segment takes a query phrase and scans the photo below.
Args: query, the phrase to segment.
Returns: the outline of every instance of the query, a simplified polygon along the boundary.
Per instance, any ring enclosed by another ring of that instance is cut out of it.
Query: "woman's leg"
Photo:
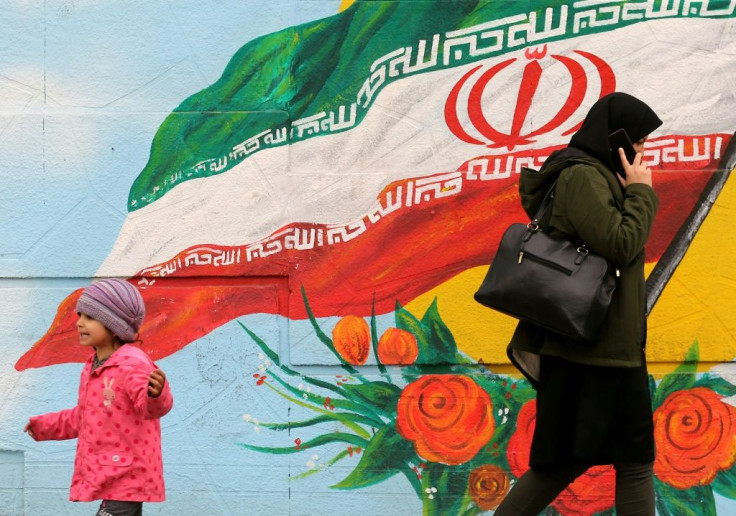
[[[519,479],[494,513],[494,516],[536,516],[555,499],[560,492],[588,469],[590,465],[579,462],[565,464],[532,468]]]
[[[616,512],[618,516],[655,516],[655,504],[653,470],[653,462],[648,463],[631,463],[613,464],[616,471]]]

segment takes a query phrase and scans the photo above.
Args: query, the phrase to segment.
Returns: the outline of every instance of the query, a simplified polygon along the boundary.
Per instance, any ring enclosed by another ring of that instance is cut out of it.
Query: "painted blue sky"
[[[280,0],[265,2],[254,0],[184,1],[4,0],[0,6],[0,17],[3,21],[3,43],[0,47],[0,172],[3,184],[0,208],[0,273],[5,277],[91,277],[106,256],[122,224],[129,187],[147,161],[151,141],[160,123],[182,100],[214,82],[237,49],[258,36],[338,13],[340,0]]]
[[[224,0],[208,2],[197,0],[3,0],[0,5],[3,32],[0,48],[0,276],[0,335],[0,450],[23,450],[27,467],[29,507],[45,503],[64,508],[65,514],[87,514],[89,506],[65,502],[76,441],[34,443],[21,430],[30,415],[73,406],[81,364],[67,364],[17,373],[12,365],[47,329],[61,300],[75,289],[88,284],[113,245],[126,214],[126,202],[131,183],[145,165],[154,134],[165,117],[186,98],[216,81],[233,54],[244,44],[264,34],[336,14],[341,0]],[[218,496],[221,489],[237,489],[244,470],[271,462],[271,457],[241,451],[236,442],[257,438],[253,424],[243,421],[243,413],[274,420],[273,397],[250,399],[252,375],[262,359],[237,325],[227,325],[161,362],[161,367],[173,373],[176,408],[164,423],[167,460],[174,464],[167,482],[174,492],[187,492],[192,477],[213,493],[194,501],[175,495],[167,506],[151,508],[153,514],[196,504],[243,513]],[[285,320],[257,313],[243,320],[277,348],[289,333],[295,360],[321,350],[314,350],[308,322],[299,322],[289,329]],[[309,512],[337,492],[312,497],[316,485],[323,490],[330,481],[316,477],[292,491],[293,502]],[[249,501],[249,508],[263,513],[275,499],[283,500],[283,492]],[[293,461],[297,471],[307,470],[304,461],[321,459],[299,457]],[[227,425],[211,425],[211,414],[218,414]],[[284,485],[285,477],[273,470],[275,484]],[[204,378],[192,386],[185,379]],[[384,330],[389,319],[378,324]]]

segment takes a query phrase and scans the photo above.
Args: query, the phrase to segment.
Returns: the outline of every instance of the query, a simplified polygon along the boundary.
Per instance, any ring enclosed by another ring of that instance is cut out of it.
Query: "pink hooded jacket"
[[[60,440],[78,438],[77,448],[70,494],[70,501],[91,501],[101,499],[125,501],[159,502],[165,499],[162,465],[160,418],[170,411],[174,401],[167,380],[159,397],[153,398],[147,394],[148,376],[157,367],[144,351],[130,344],[119,347],[96,371],[91,371],[94,354],[87,360],[81,375],[77,407],[31,418],[30,421],[36,440]]]

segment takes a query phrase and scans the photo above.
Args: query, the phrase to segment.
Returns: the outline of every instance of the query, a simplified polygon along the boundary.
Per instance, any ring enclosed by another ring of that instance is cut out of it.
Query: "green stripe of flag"
[[[736,0],[715,0],[694,4],[679,1],[631,2],[591,2],[537,1],[530,12],[528,2],[466,1],[435,0],[403,2],[360,1],[334,17],[282,30],[249,42],[234,55],[218,82],[188,98],[165,119],[153,139],[149,161],[131,187],[128,203],[131,212],[151,204],[180,183],[225,172],[258,151],[322,135],[344,131],[359,125],[382,88],[403,77],[462,65],[529,46],[567,38],[614,30],[628,25],[667,18],[701,18],[734,17]]]

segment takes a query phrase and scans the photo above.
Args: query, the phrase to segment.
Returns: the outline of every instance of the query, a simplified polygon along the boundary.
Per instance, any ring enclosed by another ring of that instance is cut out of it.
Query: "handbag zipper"
[[[537,258],[531,255],[531,259],[544,264],[550,267],[558,270],[571,275],[572,271],[564,267],[544,259]],[[520,251],[518,257],[518,264],[521,264],[523,260],[525,255],[524,251]],[[618,278],[620,277],[620,269],[615,267],[615,277]]]
[[[524,258],[530,259],[536,262],[544,265],[548,267],[559,271],[568,275],[571,275],[574,271],[556,263],[534,255],[520,251],[518,261],[519,264],[521,264]]]

